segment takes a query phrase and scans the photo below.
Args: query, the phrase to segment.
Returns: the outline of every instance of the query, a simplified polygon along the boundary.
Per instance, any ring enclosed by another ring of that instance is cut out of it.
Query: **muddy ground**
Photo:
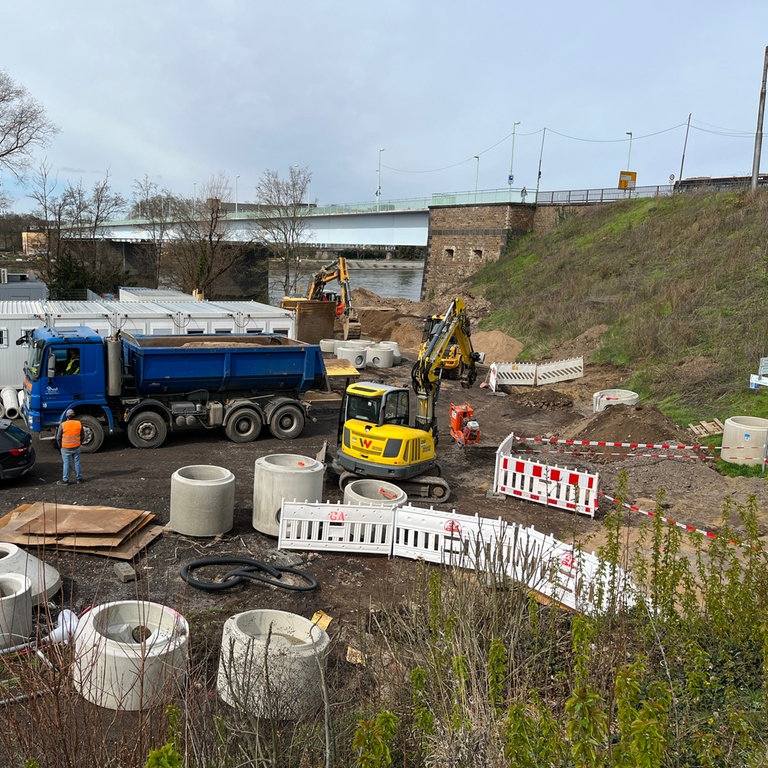
[[[210,464],[229,468],[236,477],[234,529],[214,539],[194,539],[166,530],[133,561],[138,579],[124,583],[117,578],[112,558],[59,552],[54,547],[36,553],[60,570],[65,586],[57,600],[79,611],[89,605],[115,599],[147,598],[170,605],[191,616],[214,608],[224,616],[243,610],[264,607],[278,608],[309,616],[320,608],[337,620],[336,626],[353,626],[361,614],[387,596],[407,594],[416,564],[373,556],[277,552],[277,541],[252,529],[253,461],[262,455],[291,452],[314,457],[326,443],[335,449],[337,408],[319,406],[301,438],[287,442],[274,439],[266,432],[253,444],[231,444],[222,433],[197,433],[171,437],[159,450],[134,450],[123,435],[109,438],[100,453],[83,456],[84,485],[59,487],[60,458],[51,443],[37,443],[37,465],[29,476],[7,484],[0,492],[0,514],[4,514],[21,504],[39,501],[150,510],[163,525],[169,521],[171,476],[180,466]],[[481,385],[488,373],[485,365],[473,390],[462,390],[456,381],[444,381],[438,408],[442,437],[438,450],[443,471],[453,490],[450,502],[436,507],[523,523],[594,551],[603,541],[603,518],[611,502],[603,497],[595,519],[512,499],[490,499],[496,446],[508,435],[612,441],[695,444],[701,441],[650,406],[613,406],[600,414],[592,415],[592,394],[601,389],[621,387],[627,373],[591,363],[591,356],[604,329],[596,328],[564,347],[560,358],[585,355],[585,377],[545,389],[519,387],[497,395]],[[628,502],[650,511],[658,490],[665,490],[664,515],[696,527],[716,531],[722,523],[722,509],[727,497],[741,503],[754,493],[759,502],[761,531],[768,533],[768,500],[763,479],[731,479],[720,476],[706,459],[667,459],[664,450],[635,450],[655,457],[595,454],[595,448],[526,443],[524,456],[553,464],[599,472],[601,492],[610,497],[618,490],[620,471],[628,475]],[[179,569],[191,559],[223,555],[246,556],[273,563],[295,564],[318,579],[317,590],[297,593],[248,582],[225,592],[205,592],[190,587],[179,577]],[[362,377],[409,383],[410,363],[420,340],[421,317],[440,308],[358,295],[365,336],[398,340],[406,358],[400,366],[384,371],[364,371]],[[449,404],[470,401],[483,434],[479,446],[459,447],[448,438]],[[520,348],[519,342],[503,334],[474,332],[475,349],[486,352],[486,363],[512,360]],[[343,498],[333,475],[325,474],[325,497],[331,501]],[[627,511],[627,540],[631,541],[645,516]],[[482,314],[483,308],[468,301],[470,310]],[[613,453],[628,453],[630,449],[608,449]]]

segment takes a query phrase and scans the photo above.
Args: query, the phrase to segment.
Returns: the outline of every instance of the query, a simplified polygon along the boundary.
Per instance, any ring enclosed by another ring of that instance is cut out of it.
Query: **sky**
[[[88,189],[108,175],[111,188],[131,200],[135,181],[146,177],[160,189],[191,198],[216,175],[229,179],[231,201],[254,202],[256,184],[267,169],[286,177],[293,165],[311,172],[310,199],[320,204],[374,201],[380,184],[382,201],[494,189],[520,188],[547,191],[617,187],[621,170],[635,170],[638,186],[668,184],[672,176],[751,175],[768,30],[768,4],[763,0],[648,0],[642,4],[611,1],[424,0],[267,2],[263,0],[133,0],[129,3],[89,0],[38,0],[28,3],[6,1],[0,13],[0,68],[38,100],[61,131],[46,148],[35,152],[35,166],[47,162],[62,191],[68,182]],[[31,188],[0,170],[0,189],[14,199],[13,211],[32,212]]]

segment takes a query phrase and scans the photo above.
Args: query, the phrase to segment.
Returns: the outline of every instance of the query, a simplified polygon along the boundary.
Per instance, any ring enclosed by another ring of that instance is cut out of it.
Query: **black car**
[[[36,456],[31,435],[17,426],[10,419],[0,419],[0,480],[16,478],[25,474],[34,466]]]

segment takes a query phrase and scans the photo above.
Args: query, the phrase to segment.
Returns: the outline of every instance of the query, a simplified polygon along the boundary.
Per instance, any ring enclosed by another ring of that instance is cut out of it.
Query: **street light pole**
[[[508,178],[508,183],[510,191],[510,197],[514,178],[513,168],[514,158],[515,140],[516,130],[516,126],[520,124],[520,121],[515,121],[513,124],[512,140],[511,155],[510,166]]]
[[[238,191],[238,183],[240,176],[241,175],[237,175],[235,181],[236,193],[235,198],[235,213],[237,217],[238,211],[238,207],[239,199],[238,201],[239,196]]]
[[[376,193],[377,201],[377,211],[381,210],[380,209],[381,197],[381,154],[384,150],[384,148],[379,148],[378,151],[377,183],[377,189]]]
[[[480,159],[479,155],[475,155],[474,158],[476,161],[476,176],[475,181],[474,200],[475,204],[477,201],[477,196],[479,176],[479,169]]]
[[[538,201],[538,196],[540,187],[540,183],[542,174],[542,169],[543,151],[546,133],[546,127],[543,128],[540,150],[540,153],[538,165],[537,179],[536,194],[536,201]]]
[[[196,191],[197,187],[197,182],[193,182],[193,211],[196,216],[197,210],[197,195]]]
[[[629,171],[631,170],[631,157],[632,147],[633,133],[630,131],[625,134],[629,136],[628,160],[626,170]]]

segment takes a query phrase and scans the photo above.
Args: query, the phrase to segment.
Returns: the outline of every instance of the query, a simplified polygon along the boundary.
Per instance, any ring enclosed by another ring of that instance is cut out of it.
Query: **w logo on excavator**
[[[362,439],[361,437],[361,444],[362,444],[364,448],[369,449],[371,448],[373,441],[370,439]]]

